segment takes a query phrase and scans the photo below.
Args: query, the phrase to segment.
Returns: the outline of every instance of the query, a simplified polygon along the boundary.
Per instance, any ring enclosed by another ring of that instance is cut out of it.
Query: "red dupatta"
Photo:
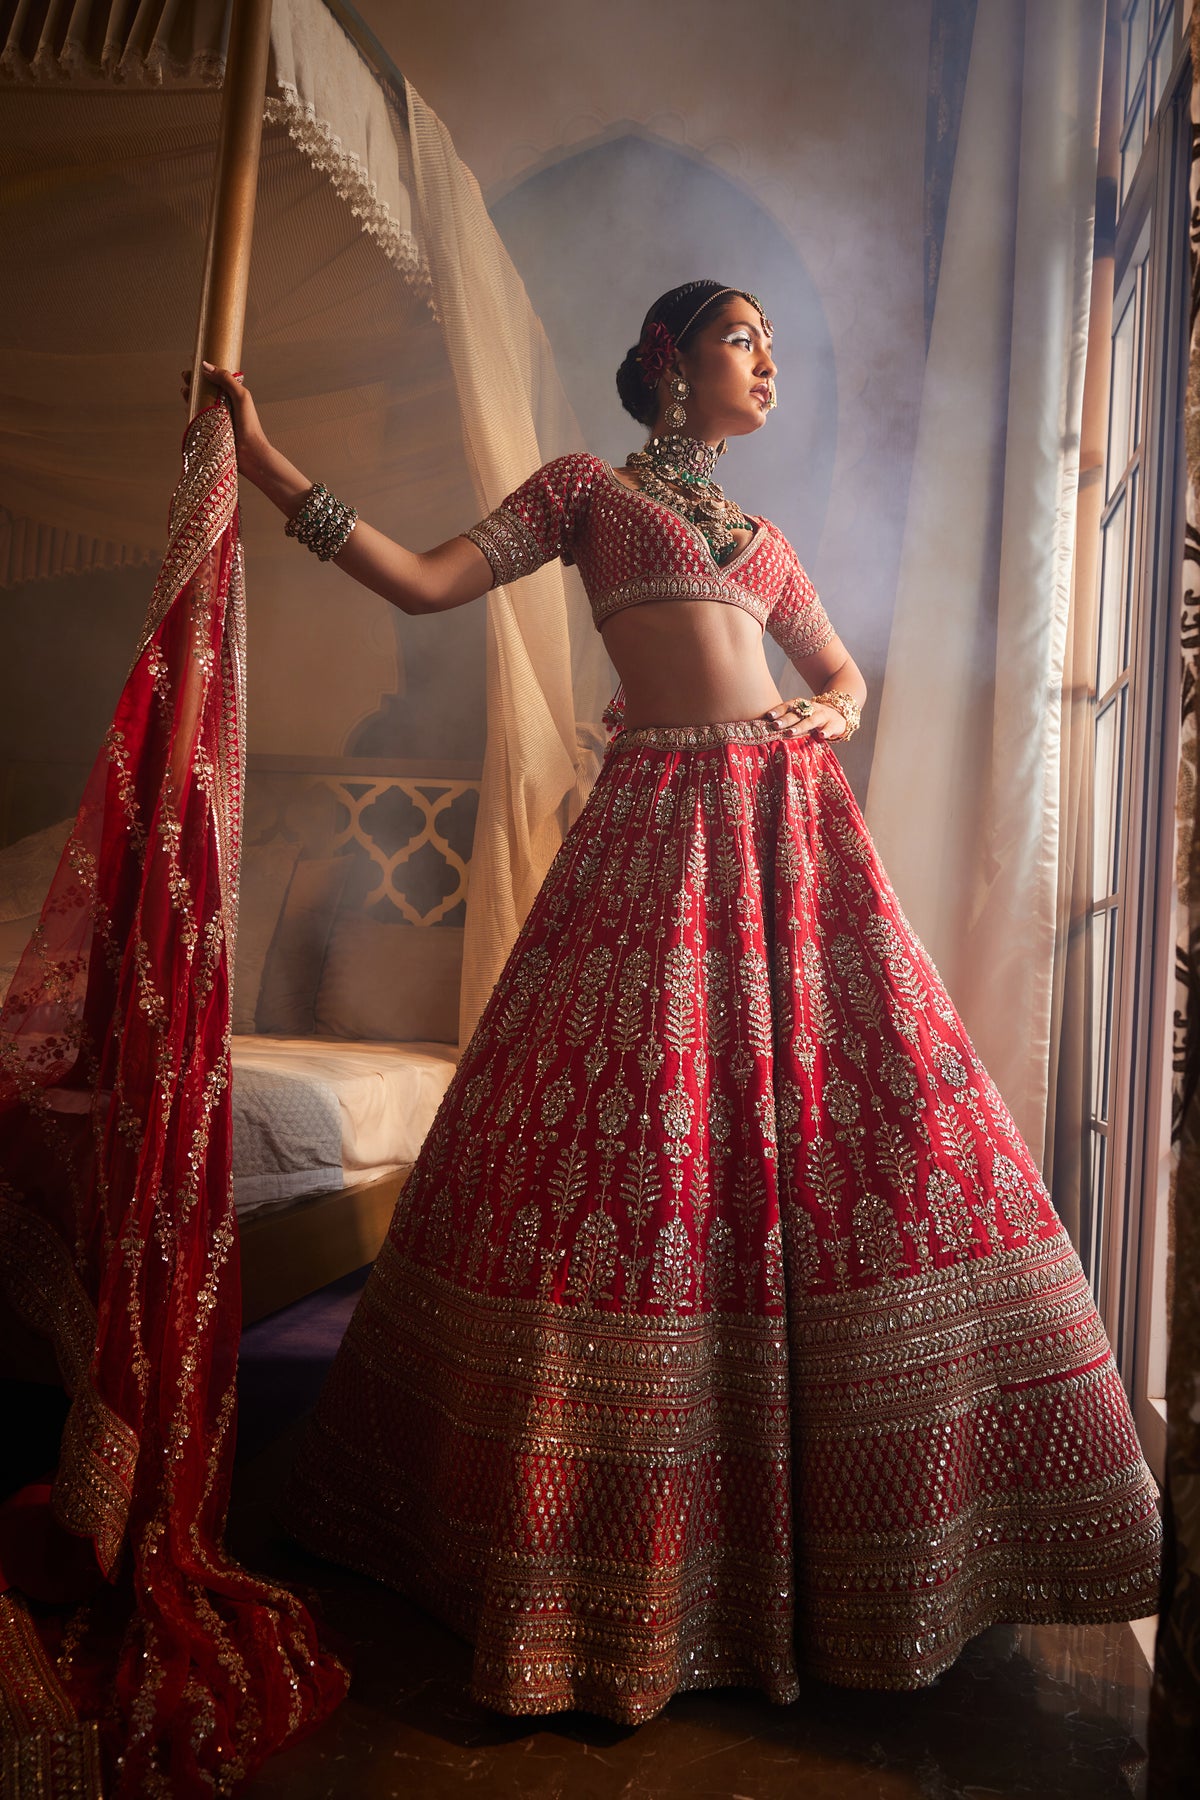
[[[54,1528],[91,1543],[106,1583],[47,1653],[50,1621],[12,1592],[0,1596],[0,1731],[8,1774],[40,1794],[97,1794],[97,1731],[119,1794],[211,1795],[228,1789],[342,1698],[346,1673],[318,1644],[311,1618],[294,1596],[243,1570],[222,1547],[234,1445],[240,1289],[231,1181],[230,1008],[244,763],[244,608],[234,438],[222,405],[202,412],[188,429],[165,555],[135,659],[35,933],[0,1013],[0,1294],[21,1320],[51,1338],[71,1404],[52,1492]]]

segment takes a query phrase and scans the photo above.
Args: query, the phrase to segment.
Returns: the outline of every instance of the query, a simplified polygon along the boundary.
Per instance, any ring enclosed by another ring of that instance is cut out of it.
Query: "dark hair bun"
[[[657,409],[656,391],[646,386],[638,356],[638,344],[630,348],[617,372],[616,379],[617,391],[624,409],[643,425],[648,426],[653,423]]]

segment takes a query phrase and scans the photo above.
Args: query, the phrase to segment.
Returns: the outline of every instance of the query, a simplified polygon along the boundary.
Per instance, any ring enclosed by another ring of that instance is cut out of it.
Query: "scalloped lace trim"
[[[414,235],[403,229],[388,208],[363,164],[347,149],[328,124],[290,83],[279,82],[279,97],[267,96],[263,112],[266,122],[284,125],[291,139],[316,169],[327,176],[338,196],[361,223],[363,230],[377,241],[389,261],[398,269],[412,289],[422,296],[437,318],[428,263]]]
[[[382,199],[366,168],[344,145],[330,126],[290,83],[278,81],[279,94],[264,99],[264,120],[284,126],[293,142],[314,168],[327,176],[337,194],[413,290],[425,300],[434,318],[438,319],[428,264],[414,235],[403,229]],[[127,51],[118,58],[108,49],[100,62],[89,58],[77,43],[68,40],[58,51],[43,43],[31,60],[24,57],[9,44],[0,55],[0,80],[29,83],[116,81],[160,87],[166,79],[208,87],[221,85],[224,74],[224,56],[199,51],[185,67],[156,44],[145,56]]]

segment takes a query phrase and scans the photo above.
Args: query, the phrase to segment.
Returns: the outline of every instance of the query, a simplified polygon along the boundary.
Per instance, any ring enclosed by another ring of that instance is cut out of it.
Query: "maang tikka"
[[[691,391],[689,383],[681,374],[675,374],[669,383],[672,399],[665,413],[665,420],[668,430],[679,432],[686,423],[686,413],[683,403],[689,396]]]

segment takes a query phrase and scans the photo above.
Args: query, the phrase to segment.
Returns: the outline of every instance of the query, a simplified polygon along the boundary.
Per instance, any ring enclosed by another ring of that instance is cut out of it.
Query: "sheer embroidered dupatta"
[[[244,758],[244,613],[234,440],[225,408],[204,411],[188,430],[166,553],[136,657],[35,933],[0,1014],[0,1290],[17,1316],[52,1340],[71,1405],[51,1497],[56,1529],[91,1542],[106,1584],[67,1626],[54,1669],[34,1637],[29,1610],[13,1595],[0,1596],[0,1714],[9,1765],[43,1781],[38,1793],[91,1792],[89,1730],[123,1756],[114,1792],[212,1795],[228,1788],[342,1697],[346,1674],[318,1645],[311,1620],[295,1597],[245,1572],[222,1548],[235,1429],[240,1297],[231,1180],[229,1025]]]

